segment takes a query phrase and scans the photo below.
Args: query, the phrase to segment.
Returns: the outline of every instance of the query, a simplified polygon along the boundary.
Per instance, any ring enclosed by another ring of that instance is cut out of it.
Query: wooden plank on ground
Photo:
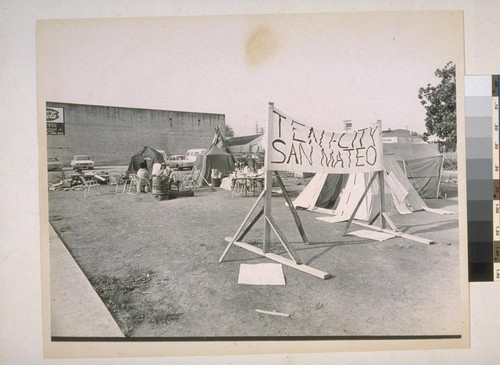
[[[278,316],[289,317],[290,315],[291,314],[285,313],[276,312],[272,311],[268,311],[264,310],[256,309],[257,314],[258,313],[272,315]]]
[[[394,231],[389,229],[383,229],[376,226],[370,225],[369,224],[357,221],[353,221],[353,224],[354,223],[361,226],[373,229],[379,231],[387,233],[392,234],[399,237],[404,238],[429,245],[434,243],[434,241],[413,235],[403,233],[398,231]]]
[[[317,277],[323,279],[328,279],[330,276],[330,274],[303,264],[297,264],[290,260],[278,255],[271,253],[265,253],[259,248],[244,242],[235,241],[233,244],[259,255],[293,268],[306,273]],[[231,239],[229,236],[225,241],[230,241]]]

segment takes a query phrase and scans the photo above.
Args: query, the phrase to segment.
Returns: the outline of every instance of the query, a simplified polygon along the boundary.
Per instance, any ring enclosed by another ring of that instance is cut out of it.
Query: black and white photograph
[[[111,357],[116,344],[123,355],[138,347],[145,352],[150,344],[164,355],[252,352],[261,345],[269,354],[271,345],[293,352],[330,351],[353,345],[364,351],[387,345],[391,349],[465,347],[469,337],[466,247],[458,240],[464,234],[463,195],[463,93],[464,59],[463,13],[456,11],[388,12],[38,20],[37,25],[37,81],[40,146],[42,241],[44,340],[50,356],[66,345],[105,343],[99,350]]]

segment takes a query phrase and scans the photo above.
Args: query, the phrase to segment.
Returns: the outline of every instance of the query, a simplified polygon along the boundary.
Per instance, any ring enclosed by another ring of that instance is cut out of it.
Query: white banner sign
[[[368,127],[359,130],[336,132],[327,131],[308,126],[273,108],[272,128],[267,129],[272,131],[272,135],[266,135],[271,139],[270,143],[271,151],[265,151],[271,153],[268,169],[280,171],[305,172],[344,173],[379,171],[383,169],[383,152],[381,138],[381,123],[377,122]]]

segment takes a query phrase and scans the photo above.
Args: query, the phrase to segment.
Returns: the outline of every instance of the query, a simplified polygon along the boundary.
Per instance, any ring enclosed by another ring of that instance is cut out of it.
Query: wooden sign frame
[[[268,137],[266,143],[265,164],[266,168],[264,188],[233,236],[226,238],[228,244],[219,259],[221,263],[229,250],[234,245],[272,260],[325,280],[332,276],[328,273],[303,264],[279,227],[272,214],[272,181],[273,173],[283,193],[284,198],[290,210],[304,243],[309,244],[307,237],[298,214],[278,172],[270,169],[271,163],[272,140],[273,132],[273,119],[274,103],[269,102]],[[374,173],[366,187],[347,223],[343,236],[347,235],[350,227],[353,223],[401,237],[429,244],[433,241],[400,232],[385,210],[385,170],[381,170]],[[373,183],[378,178],[379,183],[380,197],[380,212],[367,224],[353,220],[356,214]],[[264,228],[262,249],[242,241],[245,236],[262,216],[264,221]],[[275,233],[291,259],[270,252],[271,230]],[[380,216],[380,228],[372,225]],[[257,208],[262,200],[264,205],[257,211]],[[386,228],[388,224],[390,228]]]
[[[278,172],[269,169],[271,158],[271,140],[273,124],[272,122],[274,105],[271,101],[269,107],[268,137],[266,144],[265,165],[266,167],[264,188],[239,227],[233,237],[227,238],[228,244],[221,256],[218,262],[222,262],[230,248],[234,245],[293,268],[320,278],[325,279],[331,277],[329,273],[304,265],[297,254],[288,241],[272,215],[272,182],[273,172],[283,193],[283,195],[291,212],[304,243],[309,244],[307,237],[299,217]],[[262,249],[241,241],[245,236],[262,216],[264,220],[264,229]],[[280,242],[292,259],[288,259],[282,256],[270,252],[271,232],[273,230]],[[263,206],[257,211],[260,201],[263,201]]]

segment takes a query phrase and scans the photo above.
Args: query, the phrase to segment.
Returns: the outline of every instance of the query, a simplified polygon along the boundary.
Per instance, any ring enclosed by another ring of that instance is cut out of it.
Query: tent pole
[[[439,171],[438,180],[437,190],[436,195],[436,199],[439,199],[440,188],[442,176],[443,167],[444,163],[444,154],[441,159],[441,166]]]

